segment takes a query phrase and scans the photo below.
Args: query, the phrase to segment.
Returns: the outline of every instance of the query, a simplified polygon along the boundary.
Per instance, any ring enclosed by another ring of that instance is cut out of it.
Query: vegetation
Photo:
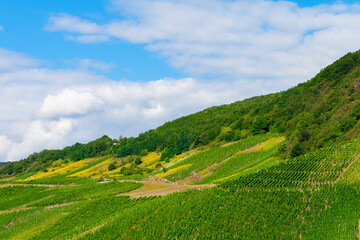
[[[360,122],[360,52],[348,54],[323,70],[314,78],[287,91],[253,98],[227,105],[210,108],[198,113],[169,122],[158,128],[141,134],[135,138],[110,139],[106,136],[86,144],[77,143],[61,150],[47,150],[33,154],[21,161],[0,166],[0,174],[4,177],[0,182],[0,239],[327,239],[358,239],[360,235],[359,223],[360,203]],[[155,194],[163,197],[155,197],[144,190],[168,190],[172,187],[194,187],[190,190],[168,194]],[[127,196],[130,192],[140,194],[138,199]],[[195,190],[205,186],[207,189]]]
[[[0,239],[70,239],[186,239],[190,237],[220,239],[300,239],[357,239],[360,207],[359,199],[360,195],[359,187],[360,182],[353,181],[352,174],[356,173],[359,166],[359,155],[360,139],[356,139],[344,145],[335,145],[280,163],[265,170],[261,170],[239,177],[235,180],[224,180],[220,186],[204,190],[192,190],[160,197],[153,197],[132,199],[118,194],[140,187],[141,183],[111,181],[102,183],[90,180],[72,185],[52,187],[47,186],[21,185],[3,186],[0,190],[0,229]],[[248,149],[244,154],[266,154],[273,149],[268,141]],[[261,150],[252,152],[248,150],[256,148]]]
[[[163,151],[162,160],[164,161],[189,150],[218,141],[229,142],[238,140],[253,135],[262,134],[268,132],[274,132],[285,134],[288,140],[285,152],[287,156],[294,157],[319,148],[330,145],[335,142],[341,142],[356,137],[360,131],[360,93],[359,89],[360,83],[360,51],[349,53],[324,69],[312,79],[295,87],[283,92],[256,97],[226,105],[209,108],[203,111],[166,123],[156,129],[141,134],[137,137],[111,139],[105,136],[87,144],[77,143],[62,150],[45,150],[39,153],[35,153],[20,162],[8,164],[0,170],[0,174],[8,174],[37,171],[50,166],[54,160],[63,159],[74,161],[90,157],[102,156],[111,154],[117,157],[125,157],[131,155],[140,155],[148,152]]]

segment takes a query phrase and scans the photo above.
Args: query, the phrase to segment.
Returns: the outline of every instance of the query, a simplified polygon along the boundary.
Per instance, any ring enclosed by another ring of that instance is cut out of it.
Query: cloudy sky
[[[45,0],[0,0],[0,161],[16,161],[44,148],[60,148],[78,142],[88,142],[105,134],[113,138],[124,136],[135,136],[139,133],[156,127],[167,121],[201,110],[210,106],[228,103],[257,95],[285,90],[309,79],[321,69],[348,52],[360,49],[360,3],[356,1],[328,1],[214,0],[103,0],[94,1],[80,0],[63,0],[59,1]]]

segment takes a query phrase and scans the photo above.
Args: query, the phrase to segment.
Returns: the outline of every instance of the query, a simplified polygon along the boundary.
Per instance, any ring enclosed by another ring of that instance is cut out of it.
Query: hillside
[[[141,134],[136,138],[111,139],[106,136],[85,144],[78,143],[60,150],[47,150],[33,154],[26,159],[0,167],[2,176],[0,186],[0,239],[360,239],[360,135],[360,92],[360,51],[346,55],[320,72],[316,77],[287,91],[253,98],[231,104],[211,108],[167,123],[154,130]]]
[[[360,211],[359,172],[360,162],[359,157],[360,139],[357,138],[343,145],[334,145],[285,161],[277,158],[275,149],[285,140],[281,136],[261,135],[218,147],[188,153],[182,158],[174,158],[169,161],[169,170],[151,174],[147,180],[137,181],[102,181],[92,180],[114,160],[110,157],[86,159],[52,168],[31,176],[2,181],[0,185],[0,239],[187,239],[191,238],[240,239],[358,239]],[[146,155],[143,162],[150,165],[157,162]],[[108,172],[108,177],[115,178],[120,173],[118,168],[114,173]],[[200,175],[187,170],[193,166]],[[165,182],[163,177],[177,182]]]
[[[20,163],[8,165],[6,169],[0,170],[1,174],[8,174],[24,172],[37,171],[50,166],[54,160],[63,159],[69,159],[74,161],[88,157],[111,155],[119,157],[125,157],[131,155],[141,155],[145,150],[149,152],[158,151],[165,151],[164,157],[182,153],[195,148],[218,142],[230,142],[245,138],[249,136],[269,132],[284,134],[288,140],[287,147],[282,149],[284,156],[289,157],[297,156],[322,147],[352,139],[360,133],[360,93],[359,89],[360,79],[360,51],[349,53],[324,69],[312,79],[286,91],[252,98],[226,105],[212,107],[200,112],[166,123],[158,128],[141,134],[135,138],[122,138],[113,140],[105,136],[88,144],[76,144],[61,150],[45,150],[39,153],[34,153]]]

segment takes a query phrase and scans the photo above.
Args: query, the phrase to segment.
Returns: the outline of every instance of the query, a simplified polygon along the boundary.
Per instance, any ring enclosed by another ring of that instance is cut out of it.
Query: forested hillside
[[[163,158],[169,158],[195,148],[219,142],[230,142],[245,138],[249,136],[271,132],[285,134],[289,143],[281,149],[283,156],[294,157],[337,142],[341,142],[356,137],[360,131],[360,51],[349,53],[321,71],[312,79],[286,91],[252,98],[226,105],[209,108],[203,111],[168,122],[156,129],[141,134],[137,137],[111,139],[105,136],[87,144],[78,144],[59,150],[45,150],[39,153],[35,153],[18,163],[12,163],[1,169],[0,174],[9,174],[33,171],[44,169],[51,165],[53,161],[60,159],[67,159],[74,161],[88,157],[111,155],[119,157],[125,157],[131,155],[139,156],[154,151],[163,152]]]

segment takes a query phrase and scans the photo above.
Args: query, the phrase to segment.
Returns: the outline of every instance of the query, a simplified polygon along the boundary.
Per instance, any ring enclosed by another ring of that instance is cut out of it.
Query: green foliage
[[[360,133],[360,128],[355,127],[360,117],[360,93],[359,89],[360,61],[360,50],[346,55],[324,69],[312,79],[286,91],[278,93],[255,97],[227,105],[212,107],[200,112],[168,122],[156,129],[141,133],[138,137],[122,138],[114,141],[106,136],[87,144],[78,143],[62,150],[45,150],[39,153],[35,153],[20,162],[9,164],[0,169],[0,174],[7,175],[22,172],[33,172],[49,166],[57,159],[69,159],[76,161],[88,157],[100,156],[111,154],[121,157],[132,155],[143,155],[147,151],[164,151],[163,161],[175,154],[179,154],[193,148],[207,145],[216,140],[228,142],[248,137],[250,133],[254,135],[269,132],[285,133],[289,140],[285,153],[288,157],[295,152],[293,146],[302,146],[304,151],[295,151],[301,153],[310,151],[355,137]],[[220,130],[225,128],[230,130],[224,133]]]
[[[10,163],[0,167],[0,175],[28,176],[41,169],[45,169],[59,159],[75,161],[88,157],[114,155],[124,158],[119,172],[124,175],[122,179],[144,180],[144,172],[152,171],[139,166],[139,157],[153,151],[163,151],[160,161],[167,161],[175,155],[196,147],[214,145],[219,141],[227,142],[239,139],[236,143],[220,147],[208,148],[172,165],[162,166],[159,161],[154,168],[164,172],[186,165],[187,167],[166,177],[170,180],[181,180],[223,161],[221,165],[200,183],[220,182],[220,186],[201,191],[192,190],[161,197],[130,199],[119,194],[139,188],[142,184],[134,182],[105,181],[99,182],[84,178],[69,178],[67,174],[31,181],[29,186],[17,185],[0,187],[0,239],[204,239],[357,239],[359,235],[360,190],[359,159],[360,140],[355,137],[359,135],[360,105],[360,52],[348,54],[324,69],[310,81],[283,92],[253,98],[227,105],[209,108],[201,112],[169,122],[158,128],[141,134],[137,137],[121,138],[115,141],[105,136],[87,144],[77,143],[62,150],[44,150],[18,162]],[[240,150],[246,149],[279,134],[287,135],[287,144],[265,150],[236,154]],[[104,157],[76,171],[88,168],[108,159]],[[287,161],[274,156],[292,156]],[[134,162],[128,168],[124,164]],[[0,184],[19,182],[9,181]]]
[[[143,169],[138,167],[137,166],[137,165],[133,163],[130,167],[126,168],[125,166],[121,168],[119,173],[125,175],[123,176],[128,176],[138,174],[142,175],[143,173]]]
[[[0,187],[0,239],[189,239],[189,237],[211,239],[357,239],[360,207],[360,191],[358,185],[350,184],[347,177],[338,182],[339,177],[357,160],[360,147],[360,139],[356,139],[344,145],[335,145],[279,163],[265,170],[257,169],[247,175],[223,183],[219,186],[204,190],[193,190],[167,195],[168,196],[133,199],[118,194],[142,187],[142,183],[113,181],[100,183],[96,181],[79,182],[75,185],[53,187],[45,186],[24,186],[20,185]],[[274,153],[276,149],[271,149],[246,153],[248,161],[240,154],[233,157],[233,162],[219,171],[228,171],[233,167],[241,168],[247,164],[258,162],[274,163],[260,160]],[[225,147],[213,148],[230,150],[251,145],[270,134],[256,136]],[[357,162],[356,169],[360,166]]]
[[[116,169],[116,166],[114,162],[112,162],[108,167],[108,171],[111,171]]]
[[[142,162],[141,158],[139,155],[137,158],[136,156],[135,163],[136,165],[140,165]]]
[[[173,148],[170,148],[166,149],[161,155],[160,161],[161,159],[161,161],[165,161],[169,159],[170,159],[175,156],[175,152]]]
[[[359,52],[355,52],[346,55],[324,69],[312,79],[286,91],[252,98],[226,105],[212,107],[198,113],[169,122],[154,130],[141,134],[136,138],[123,139],[118,148],[121,157],[131,154],[138,154],[143,148],[150,151],[171,149],[177,154],[186,150],[191,146],[197,147],[207,145],[216,139],[227,142],[244,138],[250,132],[255,135],[265,133],[269,131],[274,132],[285,133],[289,139],[288,148],[284,153],[289,157],[291,153],[292,147],[300,142],[304,148],[302,153],[317,149],[324,146],[328,146],[335,142],[341,142],[345,139],[355,137],[360,131],[354,127],[359,119],[360,93],[356,86],[360,72]],[[231,129],[221,136],[221,131],[225,127]]]
[[[293,158],[301,155],[305,153],[306,152],[305,147],[300,143],[298,143],[292,148],[290,156]]]
[[[167,179],[171,181],[176,181],[188,177],[195,172],[198,172],[206,168],[215,163],[218,163],[232,156],[236,153],[240,151],[251,147],[258,143],[263,142],[277,135],[273,134],[267,134],[263,135],[259,135],[247,138],[239,141],[228,146],[211,148],[193,155],[180,162],[169,167],[168,170],[179,167],[185,165],[192,165],[180,171],[165,177]]]
[[[268,120],[262,117],[258,117],[254,122],[252,132],[255,135],[259,134],[263,134],[269,131],[270,123]]]
[[[53,162],[60,159],[66,159],[64,163],[69,159],[72,161],[77,161],[85,158],[92,157],[108,155],[110,149],[113,145],[113,140],[106,136],[104,136],[96,140],[85,144],[76,143],[72,146],[64,148],[63,150],[44,150],[39,153],[34,153],[27,157],[27,158],[20,161],[7,164],[6,166],[0,169],[0,175],[10,175],[19,173],[24,172],[32,172],[42,170],[44,170],[48,167],[52,166]]]
[[[232,189],[242,187],[272,187],[276,188],[283,187],[307,187],[320,186],[335,182],[349,165],[353,162],[357,155],[360,147],[360,139],[356,139],[344,145],[334,145],[327,148],[323,148],[312,153],[306,154],[279,164],[270,168],[251,175],[239,178],[235,180],[223,183],[223,187]]]
[[[268,168],[279,163],[279,159],[273,158],[273,157],[277,152],[278,145],[268,150],[257,151],[245,153],[237,154],[230,158],[225,162],[217,168],[211,174],[201,181],[199,182],[200,184],[207,183],[215,182],[220,179],[230,177],[228,176],[236,175],[232,178],[236,178],[240,176],[246,175],[250,173],[257,172],[264,168]],[[223,181],[230,180],[227,179]]]

